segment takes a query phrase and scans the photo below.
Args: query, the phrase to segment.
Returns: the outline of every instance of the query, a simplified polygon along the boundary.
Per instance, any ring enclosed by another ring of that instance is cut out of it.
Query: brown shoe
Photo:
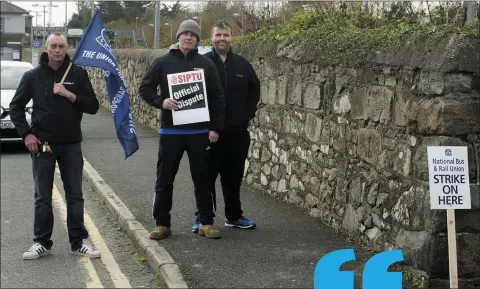
[[[150,233],[149,237],[150,239],[159,240],[163,239],[169,236],[171,236],[172,233],[170,228],[163,226],[156,226],[156,228],[152,231]]]
[[[199,228],[199,233],[198,231],[199,236],[205,236],[206,238],[213,239],[217,239],[221,238],[221,236],[220,231],[214,228],[213,225],[203,225],[201,224]]]

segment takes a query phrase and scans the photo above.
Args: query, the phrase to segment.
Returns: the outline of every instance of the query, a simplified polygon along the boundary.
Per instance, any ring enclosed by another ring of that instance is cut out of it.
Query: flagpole
[[[72,63],[71,60],[62,78],[60,83],[62,84],[64,81],[71,67]]]

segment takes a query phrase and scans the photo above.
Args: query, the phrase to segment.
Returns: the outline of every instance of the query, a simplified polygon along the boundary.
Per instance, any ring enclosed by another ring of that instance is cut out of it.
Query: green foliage
[[[235,38],[236,40],[240,40],[244,39],[249,40],[267,40],[280,41],[284,40],[288,38],[294,37],[300,33],[308,30],[316,25],[318,17],[314,12],[299,12],[294,15],[291,21],[281,24],[274,26],[270,26],[264,27],[253,33],[242,35]]]
[[[137,263],[145,263],[147,261],[146,257],[142,256],[138,258],[137,259]]]
[[[73,14],[68,23],[67,26],[71,28],[76,28],[85,29],[88,24],[91,18],[92,11],[90,5],[87,1],[78,1],[77,4],[77,10],[78,12]]]
[[[259,42],[279,44],[293,42],[307,52],[307,58],[334,63],[346,61],[362,61],[373,51],[384,49],[393,49],[401,47],[406,44],[421,43],[426,47],[430,47],[448,33],[460,33],[478,35],[478,29],[460,28],[455,23],[447,24],[419,24],[408,17],[401,17],[394,13],[390,15],[390,19],[383,17],[377,17],[354,6],[351,10],[328,8],[321,14],[313,12],[299,12],[288,22],[275,26],[265,27],[253,33],[236,37],[233,42],[239,45]]]
[[[211,45],[211,40],[209,39],[203,39],[202,41],[201,39],[199,46],[211,46],[212,44]]]
[[[125,8],[124,12],[126,18],[129,23],[135,23],[137,17],[140,18],[145,12],[146,7],[151,3],[147,1],[123,1],[123,4]]]
[[[103,22],[106,23],[118,20],[123,18],[125,14],[125,12],[121,2],[119,1],[100,1],[98,6],[99,6],[100,11]]]
[[[127,20],[123,18],[117,20],[109,22],[104,24],[105,28],[112,29],[119,29],[132,28],[132,26],[131,24],[127,22]]]

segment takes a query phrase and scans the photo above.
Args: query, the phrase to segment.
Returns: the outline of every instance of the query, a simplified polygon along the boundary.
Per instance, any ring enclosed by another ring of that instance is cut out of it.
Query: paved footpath
[[[345,238],[336,234],[335,230],[324,225],[320,221],[301,212],[292,206],[265,194],[243,187],[241,194],[245,216],[256,221],[258,227],[254,230],[238,230],[224,227],[223,198],[219,196],[216,224],[224,233],[224,238],[217,240],[209,240],[192,233],[191,229],[194,219],[195,205],[193,189],[187,158],[185,153],[174,186],[174,197],[172,215],[172,236],[159,242],[170,254],[178,265],[189,287],[249,287],[264,288],[271,287],[312,288],[315,265],[324,254],[335,250],[352,247]],[[152,212],[158,145],[158,133],[140,124],[135,125],[141,149],[125,161],[122,148],[116,136],[111,113],[102,107],[97,115],[84,115],[83,128],[84,140],[83,145],[84,157],[125,204],[141,224],[149,231],[154,227]],[[367,256],[360,251],[356,250],[357,261],[349,262],[347,268],[356,271],[356,276],[360,275],[363,261]]]

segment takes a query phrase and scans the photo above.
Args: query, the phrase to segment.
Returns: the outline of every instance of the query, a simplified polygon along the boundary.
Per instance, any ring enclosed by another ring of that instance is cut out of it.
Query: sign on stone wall
[[[470,186],[469,182],[468,157],[467,147],[455,146],[430,146],[427,149],[428,157],[431,209],[471,209]]]
[[[172,74],[167,75],[170,97],[178,102],[178,110],[172,112],[173,125],[178,125],[203,122],[209,121],[209,114],[206,90],[204,70],[196,70],[192,71]]]
[[[445,209],[447,214],[448,252],[449,266],[450,288],[458,288],[458,280],[457,249],[456,238],[457,240],[455,217],[455,209],[471,209],[471,201],[468,162],[468,150],[466,146],[427,146],[430,192],[431,209]]]

